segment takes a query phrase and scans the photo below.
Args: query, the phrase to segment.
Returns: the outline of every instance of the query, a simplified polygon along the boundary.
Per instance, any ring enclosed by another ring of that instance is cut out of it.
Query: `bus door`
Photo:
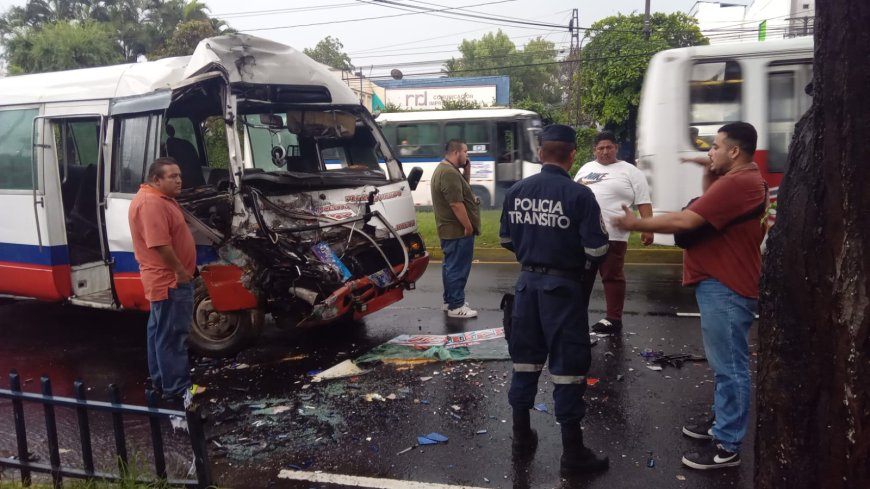
[[[522,137],[522,120],[517,119],[513,120],[500,120],[495,123],[495,168],[496,191],[497,197],[495,201],[497,205],[502,202],[504,193],[514,183],[523,178]]]
[[[779,184],[785,171],[789,145],[793,135],[796,123],[809,108],[811,104],[811,97],[806,91],[812,79],[812,67],[811,60],[804,63],[770,63],[767,74],[767,134],[759,134],[760,139],[766,139],[766,144],[758,145],[767,150],[756,158],[771,186],[771,198],[775,199]]]
[[[91,307],[114,308],[116,303],[112,289],[104,226],[102,182],[102,147],[105,131],[105,118],[97,111],[107,109],[105,104],[100,107],[87,107],[96,111],[81,114],[79,106],[73,115],[68,107],[48,108],[40,122],[36,123],[44,137],[37,161],[44,174],[45,186],[45,201],[50,241],[63,244],[69,269],[70,302]]]

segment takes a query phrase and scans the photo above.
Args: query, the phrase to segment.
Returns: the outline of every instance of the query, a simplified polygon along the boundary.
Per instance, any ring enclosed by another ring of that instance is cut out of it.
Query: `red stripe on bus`
[[[0,261],[0,293],[33,298],[49,301],[65,300],[72,295],[71,276],[70,265],[51,266]]]

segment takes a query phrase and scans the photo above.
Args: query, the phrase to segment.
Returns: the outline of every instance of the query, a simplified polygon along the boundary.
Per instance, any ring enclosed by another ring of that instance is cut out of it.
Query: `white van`
[[[0,294],[111,309],[148,309],[134,256],[127,218],[128,208],[152,161],[163,154],[176,158],[182,170],[184,191],[178,198],[197,243],[197,284],[191,346],[205,355],[231,355],[250,343],[260,331],[265,313],[271,313],[279,325],[322,324],[349,317],[358,319],[401,299],[425,270],[430,259],[417,230],[410,184],[374,121],[349,88],[325,68],[290,47],[247,35],[230,35],[203,40],[192,56],[149,62],[0,79],[0,249]]]

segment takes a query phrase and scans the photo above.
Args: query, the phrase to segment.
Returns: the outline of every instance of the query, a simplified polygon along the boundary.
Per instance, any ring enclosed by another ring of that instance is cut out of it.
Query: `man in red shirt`
[[[748,334],[756,311],[761,263],[760,246],[766,230],[761,212],[749,219],[743,218],[767,203],[766,185],[753,159],[758,135],[753,126],[744,122],[734,122],[721,127],[708,154],[709,160],[690,160],[704,165],[703,195],[684,210],[646,219],[638,219],[625,207],[625,215],[614,219],[614,224],[624,229],[665,233],[675,233],[711,226],[710,234],[685,249],[683,268],[683,285],[696,285],[696,298],[700,312],[704,346],[708,361],[715,374],[714,419],[707,423],[683,427],[683,434],[695,439],[714,440],[710,446],[685,454],[682,461],[686,466],[701,470],[736,466],[740,464],[739,448],[747,429],[750,405],[750,384]]]
[[[195,242],[175,197],[180,195],[182,184],[180,167],[173,158],[163,157],[154,161],[149,168],[147,183],[141,185],[129,208],[128,215],[135,257],[139,265],[145,296],[150,302],[150,314],[147,326],[147,343],[149,372],[153,386],[162,392],[165,399],[182,399],[185,407],[189,407],[193,395],[203,392],[203,388],[192,383],[189,370],[186,343],[192,321],[194,292],[193,275],[196,270],[196,255]]]

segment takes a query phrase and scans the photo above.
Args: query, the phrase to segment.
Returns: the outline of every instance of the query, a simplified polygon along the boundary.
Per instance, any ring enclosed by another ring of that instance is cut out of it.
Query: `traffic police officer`
[[[542,131],[539,155],[543,165],[541,172],[517,183],[507,192],[501,217],[500,238],[502,246],[514,252],[523,267],[516,285],[511,328],[508,342],[514,369],[508,399],[513,409],[514,455],[533,454],[537,446],[537,434],[530,426],[530,410],[534,404],[539,376],[547,359],[553,380],[556,421],[561,425],[563,448],[561,471],[563,476],[605,470],[610,463],[607,457],[600,457],[584,446],[580,423],[586,411],[583,397],[586,387],[585,375],[590,367],[591,359],[587,306],[593,280],[584,280],[584,275],[594,277],[594,264],[604,260],[608,247],[608,237],[595,196],[588,188],[573,181],[568,174],[576,152],[576,132],[567,125],[549,125]]]

